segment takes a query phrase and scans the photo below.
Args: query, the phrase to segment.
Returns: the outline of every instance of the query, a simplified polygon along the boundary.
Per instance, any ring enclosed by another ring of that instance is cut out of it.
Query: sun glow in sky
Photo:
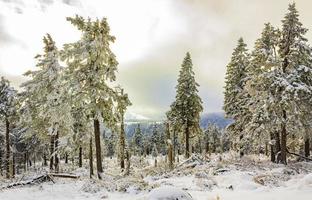
[[[128,114],[140,115],[140,118],[161,119],[164,113],[174,99],[176,81],[181,63],[187,51],[191,52],[197,81],[201,85],[199,89],[204,103],[205,112],[222,112],[224,78],[226,65],[229,61],[232,51],[236,44],[237,39],[242,35],[251,50],[255,40],[259,37],[264,23],[269,22],[278,27],[286,12],[289,1],[285,0],[217,0],[101,0],[0,0],[0,75],[10,79],[14,86],[18,86],[26,78],[21,75],[29,69],[35,69],[34,55],[42,53],[42,38],[46,33],[50,33],[60,49],[64,43],[72,42],[78,39],[81,34],[64,18],[78,14],[85,17],[98,18],[107,17],[111,30],[111,34],[116,36],[116,41],[112,46],[113,51],[116,55],[119,63],[118,81],[129,95],[133,105],[129,109]],[[311,1],[307,0],[297,0],[297,7],[304,26],[310,28],[312,24]],[[307,35],[311,42],[311,30]]]

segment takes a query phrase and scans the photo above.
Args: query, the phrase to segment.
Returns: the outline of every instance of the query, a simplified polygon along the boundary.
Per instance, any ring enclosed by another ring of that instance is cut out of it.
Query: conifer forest
[[[106,0],[0,0],[0,200],[55,200],[82,199],[177,200],[275,200],[312,199],[312,45],[312,17],[311,12],[312,2],[305,0],[287,1],[235,0],[185,0],[181,1],[169,0],[152,1],[148,0],[118,1]]]

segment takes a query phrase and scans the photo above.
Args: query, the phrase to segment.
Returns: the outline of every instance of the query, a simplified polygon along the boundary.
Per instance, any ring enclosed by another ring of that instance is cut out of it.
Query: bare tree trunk
[[[89,160],[90,174],[90,178],[92,178],[93,174],[94,176],[93,167],[93,148],[92,141],[92,137],[90,137],[90,141],[89,146],[90,144],[89,149]]]
[[[47,157],[45,151],[43,154],[43,166],[47,166]]]
[[[265,142],[265,155],[268,156],[268,144],[269,143]]]
[[[3,176],[3,167],[2,169],[3,165],[3,155],[1,147],[0,149],[0,175]]]
[[[66,151],[65,156],[65,164],[68,164],[68,153]]]
[[[305,157],[310,157],[310,140],[311,139],[307,138],[305,140],[305,144],[304,146],[305,148],[304,147]]]
[[[173,130],[173,141],[172,139],[173,143],[173,162],[175,162],[176,150],[176,132],[177,131]]]
[[[126,153],[126,157],[127,165],[125,171],[125,175],[129,175],[130,173],[130,155],[127,149]]]
[[[10,141],[9,128],[10,124],[7,118],[5,119],[6,127],[6,132],[5,136],[6,140],[6,178],[10,179],[10,154],[11,156],[10,147]]]
[[[97,170],[98,178],[101,179],[101,173],[103,173],[102,162],[101,152],[100,137],[100,127],[98,119],[94,119],[94,130],[95,138],[96,156],[96,160]]]
[[[124,163],[125,157],[124,153],[125,149],[125,136],[124,127],[124,123],[123,118],[121,123],[120,138],[120,163],[121,169],[124,169],[125,167],[125,161]]]
[[[54,155],[53,157],[54,149],[54,135],[51,135],[50,142],[50,170],[53,170],[54,162]]]
[[[287,111],[283,110],[283,120],[284,120],[282,124],[281,131],[281,163],[285,164],[286,166],[287,162],[286,154],[287,152],[286,153],[287,146],[286,148],[287,143],[287,139],[286,122],[287,119],[286,112]]]
[[[54,164],[55,168],[55,172],[59,172],[59,164],[58,149],[59,134],[58,130],[55,137],[55,162]]]
[[[239,147],[240,151],[240,157],[243,157],[244,155],[243,146],[242,142],[243,138],[243,134],[241,134],[239,138],[240,143]],[[241,129],[241,131],[242,131],[242,130]]]
[[[274,145],[272,144],[270,144],[270,156],[271,162],[275,162],[275,158]],[[274,137],[273,133],[270,133],[270,139],[271,141],[275,138]]]
[[[185,133],[185,141],[186,139],[185,144],[185,158],[189,158],[190,156],[190,146],[189,141],[190,137],[189,133],[190,135],[189,131],[188,122],[187,125]]]
[[[14,169],[16,169],[15,156],[13,152],[12,157],[12,178],[14,178],[16,174],[16,170]]]
[[[25,173],[28,169],[28,165],[27,154],[27,150],[24,154],[24,171]]]
[[[173,156],[172,147],[172,143],[170,142],[168,142],[168,159],[169,169],[172,170],[173,168]]]
[[[82,148],[80,145],[79,150],[79,166],[81,169],[82,165]]]
[[[209,153],[209,141],[207,139],[205,146],[205,152],[206,154]]]
[[[275,132],[275,141],[276,139],[275,148],[275,152],[276,160],[275,158],[276,163],[280,163],[281,161],[281,154],[280,156],[281,152],[281,145],[280,134],[279,132]]]

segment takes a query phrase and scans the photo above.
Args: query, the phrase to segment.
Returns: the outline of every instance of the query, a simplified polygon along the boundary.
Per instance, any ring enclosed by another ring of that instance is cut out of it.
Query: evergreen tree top
[[[10,82],[6,79],[3,77],[1,77],[0,86],[0,116],[5,117],[9,117],[14,111],[15,99],[17,91],[12,87],[10,86]]]
[[[286,71],[299,65],[307,65],[308,61],[304,59],[309,55],[311,49],[307,43],[307,39],[304,36],[309,29],[304,28],[302,24],[299,20],[299,14],[296,8],[295,3],[292,4],[289,3],[288,12],[282,21],[281,39],[279,43],[279,52],[280,56],[284,61],[283,71],[287,70]],[[302,55],[300,56],[298,57],[298,55]],[[301,57],[299,60],[298,58]]]

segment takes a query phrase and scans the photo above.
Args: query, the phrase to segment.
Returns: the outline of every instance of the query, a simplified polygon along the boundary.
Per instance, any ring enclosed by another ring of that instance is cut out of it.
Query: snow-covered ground
[[[248,156],[240,160],[235,156],[231,154],[227,154],[222,156],[218,155],[211,156],[209,160],[203,160],[197,157],[184,163],[182,160],[172,172],[163,167],[164,158],[159,158],[158,167],[154,168],[152,158],[140,162],[138,158],[132,158],[133,167],[130,176],[125,177],[121,175],[115,159],[105,159],[105,173],[102,181],[95,179],[89,180],[87,169],[81,168],[73,172],[82,176],[77,180],[73,179],[57,178],[54,179],[55,183],[47,182],[30,186],[21,186],[13,188],[0,190],[0,200],[17,200],[21,199],[26,200],[55,200],[110,199],[139,200],[148,199],[153,200],[160,199],[167,193],[171,195],[178,195],[180,200],[184,199],[188,200],[188,193],[193,199],[204,200],[264,200],[294,200],[292,199],[308,200],[312,199],[312,163],[305,162],[291,163],[287,166],[270,163],[265,156]],[[2,179],[0,183],[2,187],[9,183]],[[14,180],[19,182],[20,177]]]

